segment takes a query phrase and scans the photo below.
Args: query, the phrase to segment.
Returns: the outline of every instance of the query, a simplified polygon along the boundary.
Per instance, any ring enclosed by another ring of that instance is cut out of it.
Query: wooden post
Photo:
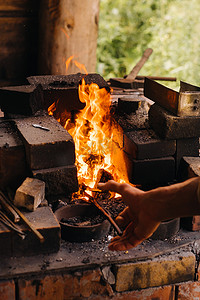
[[[75,60],[84,65],[89,73],[95,72],[96,64],[96,51],[98,31],[99,0],[42,0],[41,3],[40,12],[39,55],[39,64],[38,69],[40,74],[67,74],[81,72],[80,71],[75,64]],[[66,69],[66,61],[70,56],[74,56],[71,61],[67,70]]]

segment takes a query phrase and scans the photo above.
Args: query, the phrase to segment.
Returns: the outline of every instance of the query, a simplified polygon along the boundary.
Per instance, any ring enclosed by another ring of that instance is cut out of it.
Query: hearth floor
[[[93,268],[122,263],[126,263],[149,260],[158,257],[162,257],[166,255],[179,254],[186,251],[196,253],[200,245],[200,232],[192,232],[181,230],[172,239],[162,241],[149,239],[145,241],[140,245],[128,251],[112,252],[108,250],[109,236],[103,239],[96,241],[81,243],[71,243],[62,240],[60,249],[58,252],[50,254],[41,254],[36,256],[1,258],[0,263],[0,279],[7,279],[30,275],[57,273],[76,271]]]

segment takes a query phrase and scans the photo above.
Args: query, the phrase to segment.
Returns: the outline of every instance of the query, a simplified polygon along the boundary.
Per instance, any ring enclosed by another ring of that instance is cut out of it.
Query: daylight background
[[[153,53],[140,72],[139,75],[169,76],[173,76],[177,78],[177,83],[167,83],[169,87],[178,89],[180,80],[186,81],[191,84],[200,85],[200,0],[149,0],[100,0],[99,33],[97,52],[97,73],[101,74],[106,80],[112,77],[122,77],[126,74],[128,74],[141,57],[145,49],[149,47],[153,49]]]

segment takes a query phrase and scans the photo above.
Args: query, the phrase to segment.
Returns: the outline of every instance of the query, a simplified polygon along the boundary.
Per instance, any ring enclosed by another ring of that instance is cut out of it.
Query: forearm
[[[197,193],[198,187],[200,181],[200,177],[196,177],[183,182],[175,184],[170,186],[157,188],[157,189],[146,192],[144,196],[146,204],[149,209],[150,214],[155,220],[162,221],[167,220],[172,218],[181,217],[191,216],[200,214],[200,204]]]

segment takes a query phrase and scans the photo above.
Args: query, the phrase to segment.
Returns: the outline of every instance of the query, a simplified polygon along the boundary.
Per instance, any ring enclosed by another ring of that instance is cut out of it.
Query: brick
[[[133,183],[142,185],[161,184],[165,184],[169,182],[173,182],[173,181],[175,177],[175,161],[173,157],[167,157],[163,158],[152,159],[136,160],[132,160],[132,174],[131,178]]]
[[[29,210],[31,211],[35,211],[36,209],[45,198],[45,182],[42,181],[37,179],[27,177],[20,187],[16,190],[16,191],[14,199],[14,205],[15,205],[19,207],[24,207]]]
[[[181,218],[181,227],[187,230],[192,231],[199,231],[200,229],[200,216],[198,215],[196,216]]]
[[[10,280],[8,281],[0,281],[0,299],[5,300],[13,300],[17,299],[15,297],[15,284],[14,280]]]
[[[35,255],[43,253],[50,253],[57,252],[60,247],[60,226],[57,220],[50,207],[39,207],[33,212],[28,212],[22,211],[27,218],[40,233],[44,236],[45,240],[42,244],[39,240],[24,224],[20,226],[25,232],[27,235],[23,241],[18,235],[12,235],[12,246],[13,244],[12,255],[15,256],[24,256]]]
[[[24,115],[33,115],[39,110],[43,108],[43,93],[41,85],[36,86],[32,85],[23,85],[21,86],[16,86],[6,87],[0,88],[0,102],[1,110],[5,113],[17,114]]]
[[[28,299],[31,300],[48,300],[53,299],[60,300],[67,299],[66,295],[64,293],[64,283],[63,276],[61,275],[47,275],[49,276],[35,278],[31,279],[24,279],[22,278],[18,279],[18,281],[19,299],[24,300]]]
[[[20,133],[25,146],[27,159],[29,165],[32,170],[44,169],[63,166],[70,165],[74,164],[75,160],[75,148],[73,140],[70,134],[51,116],[45,115],[46,116],[23,118],[25,119],[16,119],[15,122]],[[49,131],[44,130],[31,126],[34,124],[38,124],[45,127],[49,129]]]
[[[180,163],[179,172],[180,173],[179,176],[181,180],[186,180],[186,179],[198,176],[200,176],[200,157],[196,157],[184,156],[181,161]]]
[[[185,156],[198,157],[199,155],[199,139],[198,137],[196,138],[180,139],[176,141],[176,146],[177,144],[175,157],[176,163],[176,170],[178,171],[180,164],[181,159]]]
[[[200,135],[200,116],[188,117],[177,117],[155,104],[153,104],[150,109],[149,112],[149,124],[151,128],[155,131],[157,135],[164,139],[182,139],[186,138],[199,137]]]
[[[181,255],[173,255],[159,259],[150,260],[143,262],[116,265],[115,268],[116,283],[115,288],[117,292],[121,292],[130,290],[134,290],[166,285],[177,283],[185,281],[193,280],[195,272],[195,255],[190,252],[186,253],[186,252]]]
[[[142,101],[146,101],[140,96],[131,96],[128,98],[122,97],[118,99],[118,107],[119,111],[122,111],[128,114],[130,114],[134,112],[138,109],[141,104]]]
[[[200,298],[200,282],[194,282],[190,281],[192,282],[188,282],[178,285],[178,294],[176,299],[179,300],[186,300],[190,299],[192,300],[196,300]]]
[[[9,186],[14,189],[18,188],[19,186],[28,175],[29,173],[26,161],[25,149],[24,146],[12,121],[2,120],[0,122],[0,187],[3,188]]]
[[[128,292],[119,293],[115,294],[114,299],[117,300],[139,300],[137,299],[144,300],[175,300],[175,291],[174,286],[164,286],[160,287],[154,288],[149,288],[141,290],[139,290]],[[111,298],[107,298],[105,299],[109,299]]]
[[[41,180],[45,182],[45,193],[47,198],[54,196],[70,194],[71,193],[78,191],[79,186],[78,188],[77,170],[75,165],[68,165],[70,166],[66,166],[57,168],[53,168],[38,170],[34,170],[32,175],[36,178]]]
[[[176,141],[174,140],[169,141],[165,140],[161,140],[158,136],[157,137],[153,130],[137,130],[139,131],[134,131],[128,132],[124,134],[124,151],[129,154],[130,154],[132,158],[137,159],[144,159],[159,158],[174,155],[176,150]]]

